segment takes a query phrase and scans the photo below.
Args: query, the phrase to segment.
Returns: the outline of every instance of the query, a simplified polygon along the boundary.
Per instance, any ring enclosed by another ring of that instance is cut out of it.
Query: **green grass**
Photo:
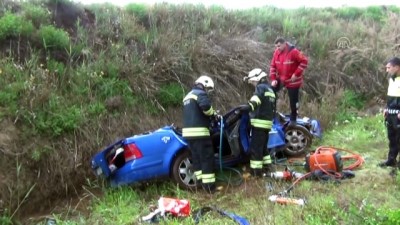
[[[267,200],[270,195],[278,193],[291,184],[267,179],[261,180],[247,180],[239,187],[228,187],[223,192],[212,197],[200,192],[193,193],[177,189],[174,185],[167,181],[163,182],[151,182],[146,185],[112,189],[104,187],[102,196],[91,201],[90,208],[90,215],[71,220],[60,215],[56,215],[58,224],[137,224],[141,217],[149,213],[148,206],[157,204],[158,197],[172,197],[189,200],[193,211],[203,206],[216,206],[228,212],[233,212],[245,218],[252,224],[265,224],[288,225],[307,224],[311,225],[326,224],[395,224],[400,222],[397,206],[399,196],[399,179],[389,176],[389,169],[378,168],[376,164],[385,158],[387,151],[386,132],[380,116],[357,119],[353,123],[337,125],[325,132],[323,140],[315,143],[313,148],[320,146],[332,146],[349,150],[360,154],[365,158],[365,163],[355,171],[356,176],[352,179],[342,180],[338,183],[333,182],[303,181],[298,184],[293,191],[293,196],[306,199],[307,203],[304,207],[290,205],[286,206],[273,204]],[[236,224],[235,222],[214,212],[209,212],[201,219],[199,224]],[[193,216],[188,218],[167,218],[159,224],[194,224]],[[271,182],[273,190],[268,190],[265,185]],[[293,168],[297,171],[302,172],[302,168]],[[346,151],[341,154],[346,155]]]

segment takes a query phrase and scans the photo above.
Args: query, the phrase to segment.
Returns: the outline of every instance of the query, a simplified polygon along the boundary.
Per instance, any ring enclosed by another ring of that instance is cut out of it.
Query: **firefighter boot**
[[[397,165],[396,161],[392,160],[393,161],[388,160],[386,161],[384,161],[378,164],[379,167],[396,167],[396,163]]]
[[[205,183],[207,184],[202,183],[202,186],[203,190],[210,194],[214,194],[216,192],[216,188],[215,183]]]
[[[262,169],[253,169],[252,167],[251,172],[251,176],[257,178],[261,178],[263,177],[263,173]]]
[[[263,176],[268,176],[266,175],[273,173],[271,172],[275,172],[275,166],[274,168],[273,164],[264,164],[263,166],[262,173],[263,171]]]

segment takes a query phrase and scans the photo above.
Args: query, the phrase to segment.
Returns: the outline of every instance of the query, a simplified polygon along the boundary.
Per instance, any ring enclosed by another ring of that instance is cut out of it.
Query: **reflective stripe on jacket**
[[[202,89],[195,86],[185,97],[183,100],[183,126],[182,133],[183,137],[203,137],[210,136],[209,128],[210,122],[210,116],[214,116],[215,112],[212,106],[209,98],[206,92]]]
[[[396,76],[398,77],[392,77],[389,79],[389,83],[387,95],[387,109],[391,109],[395,110],[400,109],[400,76]]]
[[[252,126],[264,129],[271,129],[272,125],[272,120],[274,116],[275,112],[276,100],[275,94],[271,87],[266,83],[259,83],[256,87],[254,94],[248,102],[251,108],[252,112],[252,117],[250,120]]]

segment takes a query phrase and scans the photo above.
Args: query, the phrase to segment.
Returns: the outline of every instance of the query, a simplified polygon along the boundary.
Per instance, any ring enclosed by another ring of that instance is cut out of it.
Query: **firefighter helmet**
[[[264,72],[259,68],[254,68],[256,69],[251,70],[248,75],[248,76],[244,78],[245,82],[247,80],[248,84],[249,83],[253,81],[259,82],[261,79],[267,77],[267,74]]]
[[[210,91],[214,89],[214,83],[212,79],[208,76],[203,75],[199,77],[195,82],[195,84],[202,84],[206,90]]]

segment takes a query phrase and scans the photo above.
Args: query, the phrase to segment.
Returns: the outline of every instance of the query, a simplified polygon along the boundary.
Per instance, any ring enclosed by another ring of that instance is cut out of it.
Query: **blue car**
[[[171,125],[122,139],[110,145],[95,155],[92,159],[91,166],[97,176],[102,177],[108,180],[112,186],[116,186],[136,183],[142,181],[165,177],[169,177],[183,189],[190,189],[196,186],[196,180],[192,167],[190,152],[186,141],[182,136],[181,129]],[[249,158],[249,142],[251,137],[251,133],[249,123],[249,115],[240,111],[240,106],[233,109],[223,116],[222,121],[210,121],[211,137],[213,141],[216,165],[233,166],[239,163],[246,163]],[[298,124],[292,128],[288,126],[289,121],[288,116],[279,114],[273,123],[267,148],[276,150],[279,149],[288,155],[295,155],[304,154],[311,143],[313,136],[320,136],[322,133],[318,121],[305,118],[297,120]]]

